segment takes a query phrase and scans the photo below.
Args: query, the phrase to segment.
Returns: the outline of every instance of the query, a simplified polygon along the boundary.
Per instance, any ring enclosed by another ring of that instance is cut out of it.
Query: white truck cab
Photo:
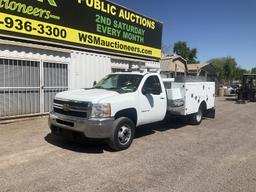
[[[61,133],[63,129],[82,134],[88,138],[107,139],[111,147],[116,150],[120,150],[127,149],[131,144],[133,140],[135,132],[135,128],[138,126],[160,121],[164,119],[167,113],[186,116],[190,115],[192,124],[200,124],[203,116],[209,111],[215,112],[214,107],[215,87],[214,83],[208,82],[175,82],[174,79],[162,79],[158,73],[149,73],[128,72],[124,73],[115,73],[108,75],[104,78],[91,89],[82,89],[63,92],[56,95],[53,105],[53,110],[49,116],[49,127],[53,133]]]

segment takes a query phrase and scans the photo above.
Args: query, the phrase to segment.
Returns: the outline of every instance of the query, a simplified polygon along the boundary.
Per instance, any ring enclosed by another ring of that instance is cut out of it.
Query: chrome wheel
[[[200,108],[196,116],[197,123],[198,122],[200,122],[202,118],[203,113],[202,115],[202,110]]]
[[[122,125],[124,126],[121,126],[118,132],[118,139],[120,143],[120,144],[125,145],[130,141],[132,134],[131,128],[127,125]]]
[[[129,118],[125,117],[121,117],[119,118],[118,118],[114,121],[113,128],[114,129],[110,138],[109,139],[109,146],[113,149],[117,151],[128,149],[131,144],[133,140],[135,132],[135,126],[134,124]]]

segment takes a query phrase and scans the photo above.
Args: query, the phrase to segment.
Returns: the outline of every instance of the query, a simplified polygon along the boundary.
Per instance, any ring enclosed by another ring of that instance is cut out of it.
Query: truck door
[[[159,121],[163,120],[165,116],[167,107],[166,92],[165,94],[164,88],[161,84],[159,79],[157,75],[153,75],[148,77],[144,83],[144,84],[139,92],[139,98],[140,116],[138,120],[140,125]]]

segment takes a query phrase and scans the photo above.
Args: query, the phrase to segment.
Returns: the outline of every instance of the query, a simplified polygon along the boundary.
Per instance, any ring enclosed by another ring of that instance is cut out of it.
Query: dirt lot
[[[195,192],[222,191],[238,192],[236,191],[255,192],[256,186],[256,103],[241,105],[236,104],[232,101],[227,101],[223,98],[218,98],[216,105],[217,115],[215,120],[205,119],[200,126],[191,126],[173,122],[160,123],[142,127],[137,130],[136,137],[132,145],[128,150],[120,152],[112,152],[106,145],[102,144],[65,142],[50,135],[46,118],[42,118],[14,123],[6,125],[0,125],[0,191],[77,191],[81,192],[102,191],[106,192],[117,191],[123,192],[130,191],[146,191],[151,192],[156,191]]]

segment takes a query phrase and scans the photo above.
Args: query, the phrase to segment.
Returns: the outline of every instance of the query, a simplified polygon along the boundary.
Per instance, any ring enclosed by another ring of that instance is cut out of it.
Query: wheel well
[[[127,108],[129,109],[126,109],[119,111],[115,114],[115,119],[117,119],[121,117],[126,117],[132,120],[135,126],[136,126],[137,122],[137,113],[136,109],[132,108]]]
[[[207,105],[205,101],[202,101],[200,105],[200,108],[201,106],[204,114],[205,114],[207,109]]]

